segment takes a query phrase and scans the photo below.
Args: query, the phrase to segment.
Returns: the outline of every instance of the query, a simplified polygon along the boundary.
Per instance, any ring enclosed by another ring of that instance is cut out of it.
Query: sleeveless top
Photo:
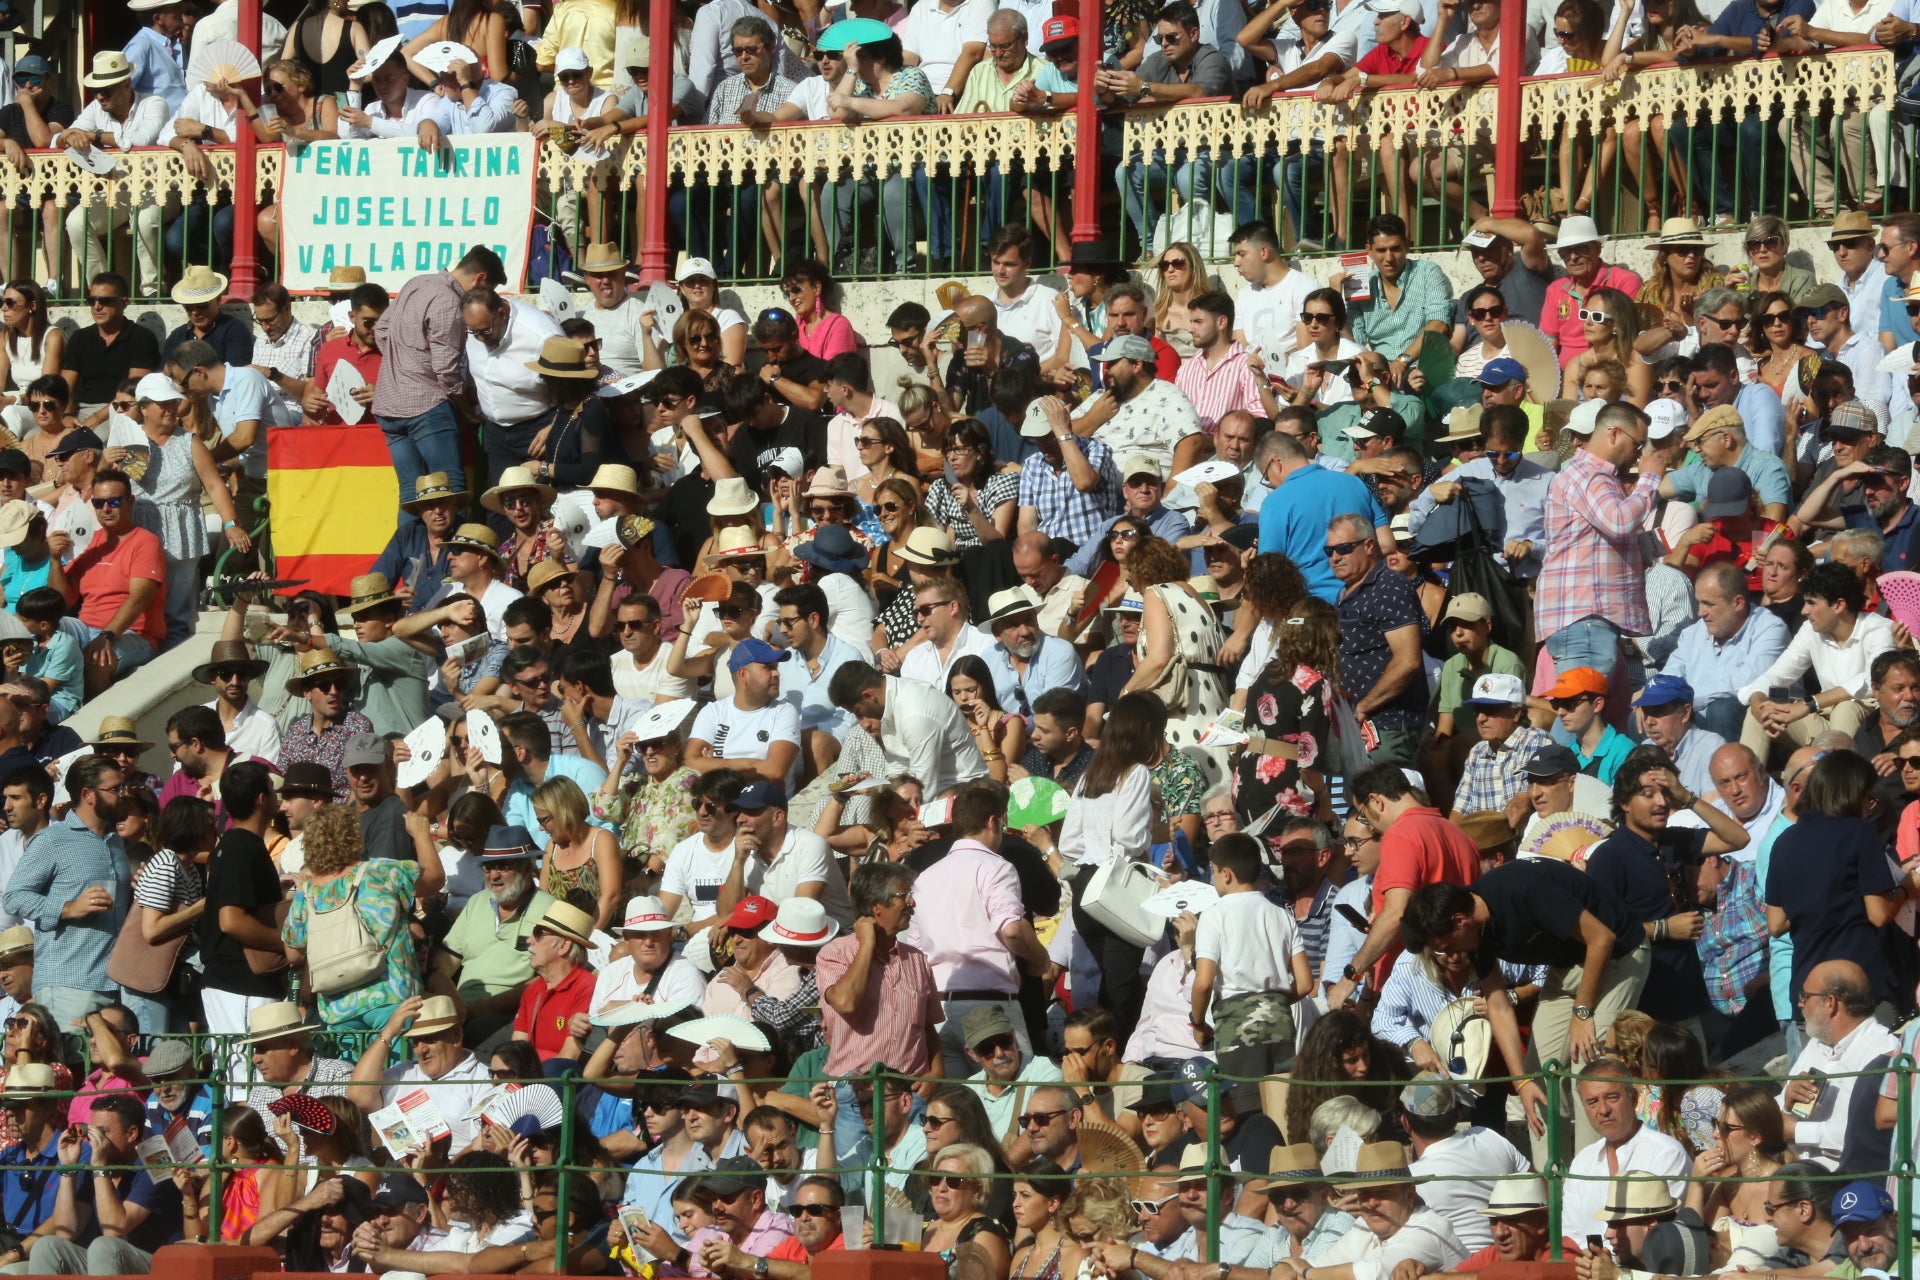
[[[191,435],[177,430],[163,445],[154,445],[150,438],[145,442],[150,454],[145,471],[135,483],[134,523],[158,537],[169,560],[198,559],[209,551],[209,541],[200,504],[201,483],[193,462]]]
[[[323,12],[310,16],[299,24],[295,45],[296,56],[312,70],[315,76],[317,93],[327,95],[347,92],[350,88],[347,71],[358,59],[351,37],[353,27],[351,23],[343,24],[339,45],[331,58],[322,59],[327,14]]]
[[[580,867],[568,869],[549,863],[545,889],[554,899],[567,902],[594,917],[598,914],[600,885],[597,860],[593,855],[589,843],[589,857]],[[589,828],[589,840],[596,829]]]
[[[45,334],[42,335],[41,356],[33,355],[34,341],[30,335],[9,332],[7,343],[10,359],[9,391],[23,391],[34,380],[41,376]]]
[[[554,97],[553,117],[556,122],[569,125],[575,120],[574,107],[571,100],[563,90],[556,89]],[[601,116],[612,104],[612,94],[607,91],[596,91],[580,118]],[[594,162],[610,159],[611,153],[604,149],[583,144],[574,151],[575,158]]]

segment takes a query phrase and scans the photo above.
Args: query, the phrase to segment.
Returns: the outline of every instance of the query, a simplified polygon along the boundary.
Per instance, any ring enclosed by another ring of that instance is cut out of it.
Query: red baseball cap
[[[756,931],[776,919],[778,912],[777,905],[765,896],[747,896],[738,904],[725,923],[728,928]]]
[[[1069,15],[1049,17],[1042,25],[1041,34],[1041,44],[1043,48],[1050,44],[1078,39],[1078,25],[1076,17]]]

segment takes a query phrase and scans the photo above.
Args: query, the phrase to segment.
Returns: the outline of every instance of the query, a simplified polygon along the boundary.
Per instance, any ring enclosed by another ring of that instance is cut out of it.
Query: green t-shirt
[[[1524,670],[1517,656],[1497,643],[1489,644],[1485,665],[1469,669],[1465,655],[1457,652],[1444,663],[1435,687],[1432,710],[1437,714],[1456,713],[1477,679],[1484,674],[1508,674],[1520,677],[1525,682]]]
[[[825,1076],[824,1069],[829,1049],[823,1045],[801,1054],[791,1065],[788,1081],[777,1092],[799,1097],[809,1097],[813,1085],[808,1081]],[[805,1124],[795,1119],[796,1145],[802,1149],[816,1149],[819,1144],[819,1133],[817,1127]]]
[[[485,893],[475,894],[466,904],[447,934],[444,946],[462,958],[457,989],[462,1001],[470,1002],[523,986],[534,976],[526,952],[518,948],[520,938],[529,934],[536,923],[555,900],[543,890],[534,890],[517,918],[503,923],[499,922],[491,896]]]

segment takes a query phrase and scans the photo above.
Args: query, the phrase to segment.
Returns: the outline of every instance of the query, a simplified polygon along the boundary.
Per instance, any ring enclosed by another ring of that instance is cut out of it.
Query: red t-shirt
[[[576,967],[555,987],[536,975],[524,991],[514,1023],[514,1031],[527,1034],[541,1060],[557,1056],[567,1037],[566,1027],[573,1015],[588,1011],[595,984],[594,974],[584,967]]]
[[[166,563],[163,548],[155,534],[136,527],[108,546],[106,529],[99,530],[84,551],[68,567],[66,575],[78,594],[79,620],[93,628],[104,629],[127,601],[133,579],[148,579],[157,585],[145,611],[129,628],[158,649],[165,638]]]
[[[344,361],[355,368],[369,386],[376,385],[383,358],[377,349],[371,352],[362,351],[353,341],[350,332],[342,334],[322,344],[318,351],[313,384],[323,389],[327,386],[335,367]],[[319,425],[347,425],[329,402]],[[371,407],[361,419],[362,424],[370,422]]]
[[[1468,1256],[1450,1269],[1456,1273],[1476,1272],[1501,1261],[1498,1245],[1490,1245]],[[1562,1248],[1563,1258],[1570,1262],[1582,1249],[1573,1239],[1563,1237]],[[1548,1262],[1551,1256],[1549,1246],[1543,1242],[1532,1262]]]
[[[1437,882],[1468,886],[1480,875],[1480,853],[1474,841],[1433,807],[1415,807],[1402,814],[1381,838],[1380,862],[1375,874],[1370,902],[1372,912],[1379,913],[1387,891],[1395,888],[1411,891]],[[1375,968],[1375,987],[1382,986],[1401,948],[1396,940]]]

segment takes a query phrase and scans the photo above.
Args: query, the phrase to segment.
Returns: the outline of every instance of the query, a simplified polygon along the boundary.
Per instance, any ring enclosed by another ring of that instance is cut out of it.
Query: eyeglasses
[[[1714,1127],[1716,1133],[1723,1138],[1735,1132],[1747,1132],[1746,1126],[1731,1124],[1724,1121],[1716,1121]]]
[[[1335,315],[1330,312],[1310,312],[1302,311],[1301,316],[1302,323],[1309,325],[1330,324],[1335,322]]]
[[[1796,998],[1796,1004],[1803,1004],[1812,999],[1821,998],[1837,998],[1832,991],[1822,991],[1802,990]]]
[[[1353,553],[1355,549],[1364,544],[1364,540],[1353,540],[1344,542],[1327,544],[1322,548],[1329,557],[1338,556],[1343,557]]]
[[[1342,842],[1345,848],[1350,852],[1376,840],[1375,835],[1369,834],[1362,836],[1342,836]]]
[[[97,786],[93,788],[97,793],[106,795],[119,796],[124,792],[126,784],[122,783],[110,787],[106,786]]]
[[[1017,1049],[1017,1039],[1013,1034],[1003,1033],[972,1046],[975,1052],[982,1057],[991,1057],[1000,1052],[1011,1049]]]
[[[307,691],[334,692],[347,690],[351,688],[351,681],[341,676],[321,676],[309,680],[306,684]]]
[[[1740,317],[1728,319],[1713,315],[1704,315],[1697,318],[1698,323],[1711,324],[1721,329],[1730,330],[1738,328],[1741,321]]]
[[[928,604],[917,605],[914,611],[916,616],[924,620],[928,618],[939,608],[951,603],[946,601],[941,601]]]
[[[536,506],[538,499],[536,494],[507,494],[501,496],[501,506],[508,508],[530,508]]]
[[[1745,247],[1750,251],[1757,249],[1779,250],[1783,245],[1783,238],[1777,235],[1772,235],[1746,240]]]
[[[0,309],[16,309],[27,305],[26,300],[16,297],[0,297]]]
[[[1657,379],[1655,386],[1658,390],[1679,393],[1685,391],[1685,384],[1683,380],[1676,378]]]
[[[1506,319],[1508,312],[1504,306],[1488,306],[1490,307],[1469,308],[1469,315],[1471,319],[1480,320]]]
[[[1484,456],[1493,461],[1510,461],[1518,459],[1523,456],[1521,452],[1516,450],[1489,450],[1485,451]]]
[[[1611,313],[1596,309],[1581,308],[1578,312],[1578,317],[1582,322],[1599,324],[1612,322],[1614,318]]]
[[[125,496],[104,497],[106,498],[96,497],[91,499],[91,505],[97,510],[104,510],[108,509],[119,510],[128,500]]]
[[[838,506],[833,503],[816,503],[809,506],[809,515],[816,520],[830,518],[838,513]]]
[[[1157,265],[1156,270],[1163,273],[1168,271],[1189,269],[1190,265],[1189,261],[1184,258],[1164,258]]]
[[[55,413],[59,412],[62,406],[57,402],[43,399],[29,401],[29,408],[36,413],[42,412]]]
[[[1561,28],[1556,26],[1554,33],[1557,39],[1562,42],[1567,42],[1575,39],[1575,34],[1571,28]]]
[[[493,1068],[490,1072],[491,1078],[498,1080],[511,1080],[515,1078],[516,1074],[512,1069],[506,1068]]]
[[[1066,1114],[1065,1109],[1048,1112],[1029,1112],[1018,1117],[1019,1122],[1023,1128],[1047,1127],[1056,1119]]]
[[[743,56],[760,56],[769,52],[763,44],[756,43],[747,45],[731,45],[731,52],[737,58]]]
[[[968,1189],[976,1187],[976,1179],[964,1175],[942,1174],[934,1174],[927,1179],[927,1187],[953,1190]]]
[[[15,73],[15,80],[18,85],[27,86],[38,86],[44,82],[44,77],[36,74],[23,74]]]
[[[796,1217],[811,1218],[815,1217],[824,1218],[839,1213],[838,1209],[830,1205],[802,1204],[794,1204],[788,1208],[787,1212]]]
[[[903,505],[897,502],[884,502],[877,505],[876,509],[881,513],[890,515],[899,513],[904,509]]]
[[[224,681],[247,678],[250,674],[246,669],[223,667],[215,667],[209,672],[214,680]]]
[[[1769,1218],[1781,1210],[1796,1204],[1811,1202],[1809,1196],[1776,1203],[1769,1200],[1763,1200],[1763,1214]]]
[[[1129,527],[1127,528],[1117,528],[1110,531],[1108,535],[1109,540],[1133,540],[1141,537],[1140,530]]]
[[[987,46],[990,52],[997,53],[1009,53],[1018,47],[1017,42],[1010,41],[1006,42],[999,42],[989,41]]]
[[[121,412],[130,413],[137,410],[137,402],[130,400],[116,400],[111,402],[112,408]]]
[[[854,443],[860,448],[880,446],[886,442],[882,439],[874,437],[856,437]]]
[[[115,306],[124,304],[127,299],[117,295],[89,295],[87,301],[90,307]]]
[[[705,346],[716,345],[719,340],[717,333],[688,334],[685,340],[687,346]]]
[[[929,1112],[924,1114],[920,1120],[920,1124],[923,1129],[938,1129],[950,1124],[957,1124],[957,1119],[951,1116],[943,1117],[936,1116]]]
[[[1911,769],[1920,769],[1920,755],[1900,755],[1896,757],[1902,770]]]
[[[804,292],[805,286],[797,282],[781,286],[781,291],[783,295],[791,298],[799,295]]]
[[[1167,1205],[1178,1200],[1178,1193],[1156,1200],[1136,1199],[1130,1201],[1130,1207],[1135,1214],[1149,1216],[1162,1212]]]
[[[1550,699],[1550,704],[1555,712],[1573,710],[1590,700],[1591,695],[1579,695],[1570,698]]]

